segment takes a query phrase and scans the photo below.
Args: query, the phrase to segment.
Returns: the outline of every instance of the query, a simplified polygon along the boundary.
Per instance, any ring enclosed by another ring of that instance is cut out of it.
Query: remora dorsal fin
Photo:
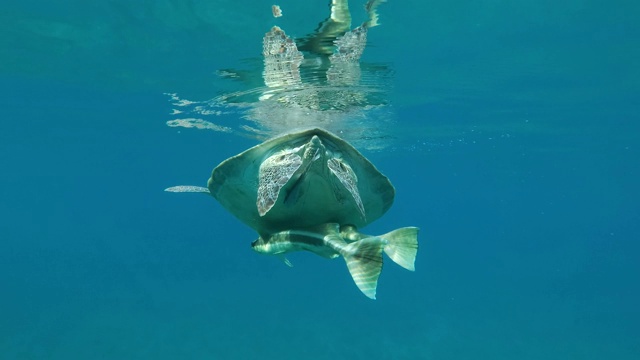
[[[368,297],[372,299],[376,299],[376,292],[378,279],[382,270],[382,252],[386,241],[378,237],[370,237],[344,246],[342,253],[348,268],[353,279],[358,288]]]
[[[379,236],[388,242],[384,247],[384,252],[397,264],[408,270],[413,271],[415,270],[415,260],[418,248],[417,234],[419,229],[416,227],[404,227]]]

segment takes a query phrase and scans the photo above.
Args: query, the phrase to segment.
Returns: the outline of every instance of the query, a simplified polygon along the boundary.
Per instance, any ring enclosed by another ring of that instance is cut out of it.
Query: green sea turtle
[[[383,252],[402,267],[413,271],[417,247],[417,227],[402,228],[380,236],[361,235],[358,230],[382,216],[392,206],[395,191],[389,179],[350,144],[336,135],[319,128],[289,131],[303,124],[330,126],[336,123],[337,112],[347,112],[354,106],[364,104],[371,106],[368,99],[355,88],[360,78],[360,58],[365,47],[368,28],[378,25],[376,7],[385,0],[369,0],[365,6],[369,18],[361,25],[350,31],[351,17],[346,0],[331,0],[331,14],[312,35],[299,40],[300,46],[280,28],[275,25],[263,38],[264,71],[263,78],[267,89],[259,98],[271,105],[255,117],[258,123],[268,123],[265,128],[289,132],[264,142],[224,161],[213,170],[206,187],[192,186],[176,186],[164,190],[171,192],[193,192],[211,194],[234,216],[258,232],[259,238],[251,244],[256,252],[281,256],[290,265],[283,254],[303,249],[328,258],[343,257],[355,283],[366,296],[375,299],[378,278],[381,272]],[[331,116],[319,116],[322,111],[329,111]],[[325,73],[326,77],[318,77],[316,73]],[[273,16],[281,16],[279,9]],[[307,69],[306,77],[300,70]],[[311,57],[305,59],[303,52]]]
[[[211,194],[230,212],[245,224],[256,230],[261,237],[266,238],[277,232],[329,223],[336,223],[361,228],[382,216],[392,206],[395,190],[388,178],[378,171],[375,166],[347,142],[323,129],[314,128],[286,134],[264,142],[224,161],[214,169],[208,181],[207,188],[195,186],[177,186],[164,190],[171,192],[198,192]]]
[[[340,256],[344,258],[350,273],[356,285],[367,297],[375,299],[378,278],[382,269],[382,252],[386,253],[394,262],[408,270],[413,271],[418,245],[417,238],[418,228],[414,227],[401,228],[380,236],[372,236],[359,233],[356,228],[350,225],[342,226],[336,223],[330,223],[303,229],[288,230],[274,234],[267,239],[260,237],[250,245],[257,252],[265,254],[281,256],[287,265],[293,266],[283,255],[295,251],[309,251],[321,256],[331,259]]]

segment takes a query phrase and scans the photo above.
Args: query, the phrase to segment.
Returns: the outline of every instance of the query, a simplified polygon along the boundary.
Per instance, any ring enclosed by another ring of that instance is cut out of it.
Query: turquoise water
[[[398,192],[392,210],[364,230],[377,235],[405,225],[421,227],[415,274],[388,263],[379,281],[377,301],[366,299],[353,284],[342,260],[327,260],[306,252],[291,255],[293,269],[249,249],[256,234],[225,211],[215,200],[197,195],[164,193],[164,187],[181,184],[204,185],[213,166],[259,142],[240,129],[249,123],[245,109],[220,100],[222,95],[260,88],[262,35],[276,24],[293,36],[305,36],[327,15],[327,2],[280,1],[284,16],[274,20],[269,4],[252,1],[164,1],[142,3],[126,1],[8,2],[0,16],[0,168],[0,359],[9,359],[544,359],[637,359],[640,355],[639,268],[640,98],[640,28],[637,24],[640,7],[632,2],[389,1],[380,7],[381,25],[370,30],[362,68],[384,69],[386,103],[382,112],[371,112],[357,124],[381,129],[383,142],[344,130],[370,160],[391,179]],[[176,118],[175,109],[186,109],[201,118],[232,129],[226,132],[168,127],[166,122]],[[363,21],[359,3],[351,0],[354,24]],[[197,104],[223,112],[217,115],[195,114]],[[199,103],[181,108],[167,93]],[[229,80],[219,75],[224,68],[240,76]]]

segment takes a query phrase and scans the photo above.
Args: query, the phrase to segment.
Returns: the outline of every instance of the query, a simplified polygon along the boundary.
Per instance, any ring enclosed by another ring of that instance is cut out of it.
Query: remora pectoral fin
[[[203,193],[210,194],[210,193],[209,189],[205,187],[186,185],[182,185],[178,186],[175,186],[167,188],[163,191],[169,192],[184,193]]]
[[[408,270],[413,271],[415,270],[415,260],[418,248],[417,234],[419,229],[416,227],[404,227],[380,236],[388,242],[384,247],[384,252],[397,264]]]
[[[280,254],[279,255],[280,259],[284,262],[284,264],[288,266],[289,267],[293,267],[293,265],[284,255]]]
[[[353,279],[358,288],[368,297],[372,299],[376,299],[376,292],[378,279],[382,270],[382,252],[386,241],[378,237],[371,237],[346,245],[342,252],[348,268]]]

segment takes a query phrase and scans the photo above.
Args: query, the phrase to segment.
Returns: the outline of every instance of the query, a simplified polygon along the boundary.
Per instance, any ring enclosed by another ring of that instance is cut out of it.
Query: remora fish
[[[407,269],[413,271],[418,246],[417,239],[418,228],[414,227],[401,228],[380,236],[370,236],[359,233],[354,226],[345,226],[341,227],[336,223],[330,223],[315,227],[283,231],[274,234],[267,239],[260,237],[251,244],[253,250],[260,253],[281,256],[287,265],[293,266],[283,255],[287,253],[306,250],[323,257],[332,259],[340,256],[344,258],[350,273],[357,287],[369,298],[375,299],[377,284],[382,268],[382,254],[383,250],[394,262]]]

